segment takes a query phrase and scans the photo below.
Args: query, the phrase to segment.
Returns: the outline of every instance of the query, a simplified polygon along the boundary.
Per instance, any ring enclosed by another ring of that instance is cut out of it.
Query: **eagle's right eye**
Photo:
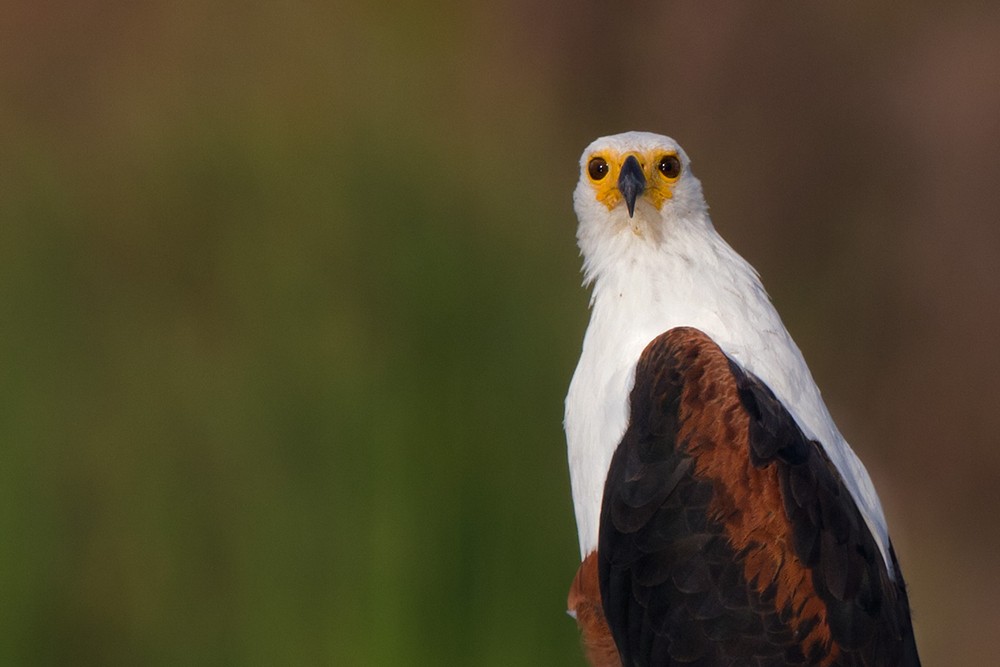
[[[606,161],[602,158],[598,157],[593,157],[588,164],[588,172],[591,179],[595,181],[600,181],[609,173],[609,167]]]

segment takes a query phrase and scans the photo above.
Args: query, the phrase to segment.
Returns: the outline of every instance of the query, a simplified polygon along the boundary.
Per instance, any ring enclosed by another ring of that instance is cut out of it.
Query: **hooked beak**
[[[637,159],[634,155],[629,155],[622,165],[618,180],[618,188],[626,203],[630,219],[633,217],[636,199],[642,195],[646,187],[646,180],[641,167]]]

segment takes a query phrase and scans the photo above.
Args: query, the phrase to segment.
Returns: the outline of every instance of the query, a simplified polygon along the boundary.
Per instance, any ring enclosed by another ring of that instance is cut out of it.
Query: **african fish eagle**
[[[591,665],[919,665],[906,592],[878,496],[865,469],[834,424],[800,352],[783,325],[753,268],[716,233],[687,155],[672,138],[648,133],[632,132],[597,139],[584,152],[574,198],[585,285],[592,285],[591,318],[564,406],[569,465],[582,562],[569,592],[569,611],[579,625]]]

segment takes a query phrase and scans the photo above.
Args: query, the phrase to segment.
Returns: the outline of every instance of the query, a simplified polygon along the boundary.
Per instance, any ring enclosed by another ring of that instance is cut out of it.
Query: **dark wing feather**
[[[625,665],[919,665],[901,576],[892,579],[857,507],[822,447],[805,437],[785,408],[765,385],[730,361],[708,337],[693,328],[678,328],[661,335],[646,348],[637,367],[629,426],[611,462],[604,493],[598,551],[598,572],[604,614]]]

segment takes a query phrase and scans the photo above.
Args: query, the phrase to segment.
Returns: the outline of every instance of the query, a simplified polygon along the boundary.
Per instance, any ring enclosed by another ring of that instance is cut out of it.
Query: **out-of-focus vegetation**
[[[642,128],[676,136],[692,156],[721,232],[756,265],[808,358],[841,427],[873,471],[911,588],[919,642],[927,664],[987,664],[996,651],[999,532],[988,519],[1000,509],[998,432],[1000,189],[1000,13],[975,6],[809,3],[803,5],[702,7],[656,3],[289,3],[177,2],[4,3],[0,66],[0,664],[582,665],[575,628],[562,609],[577,557],[561,427],[562,400],[586,322],[570,199],[579,151],[597,135]]]

